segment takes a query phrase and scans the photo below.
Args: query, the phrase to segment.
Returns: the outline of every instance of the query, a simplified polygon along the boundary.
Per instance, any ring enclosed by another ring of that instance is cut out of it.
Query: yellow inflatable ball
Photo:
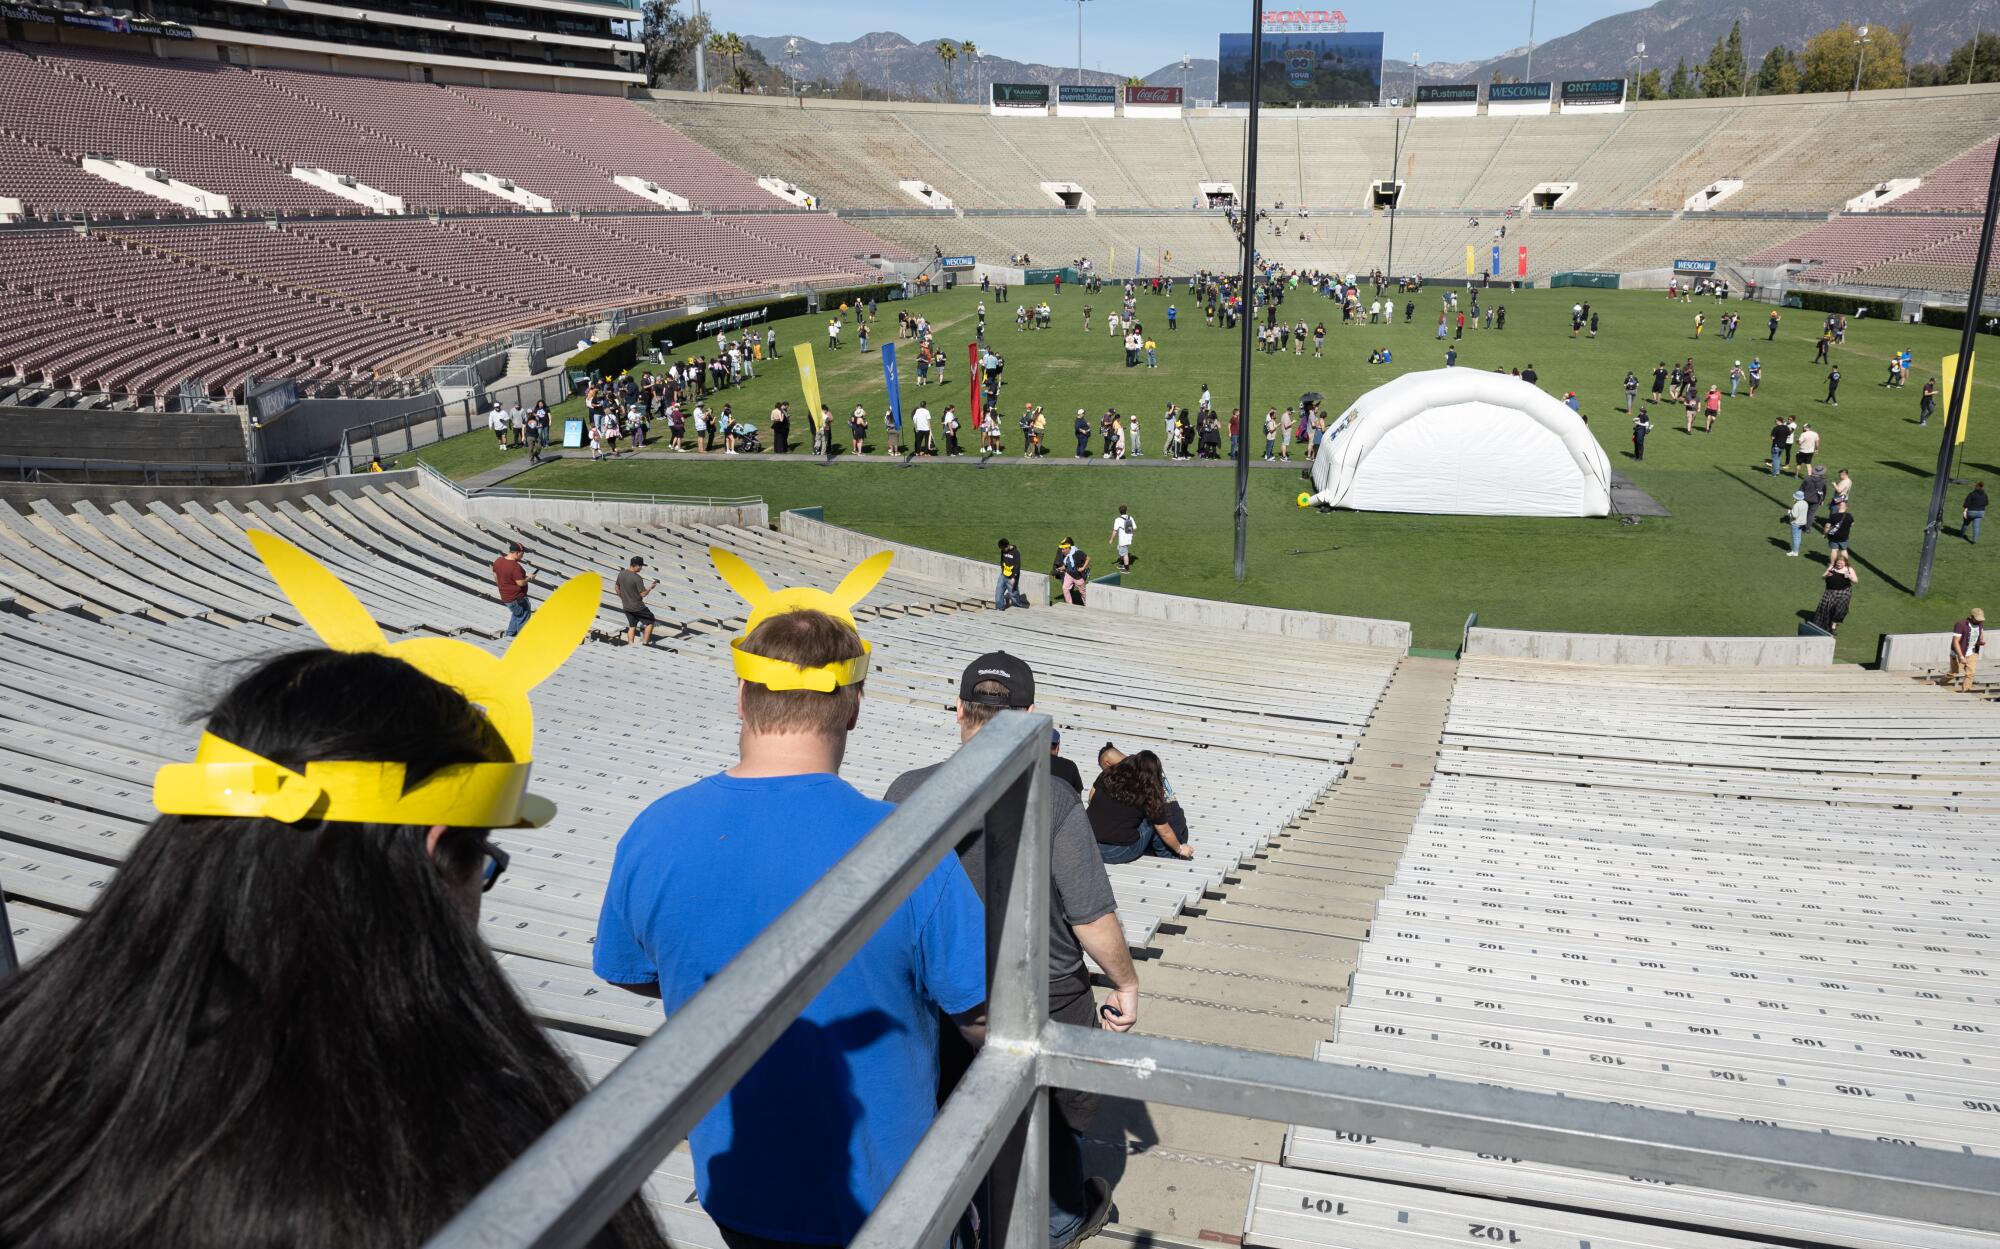
[[[1307,508],[1310,504],[1310,497],[1309,493],[1301,491],[1297,496],[1297,506],[1302,509]]]

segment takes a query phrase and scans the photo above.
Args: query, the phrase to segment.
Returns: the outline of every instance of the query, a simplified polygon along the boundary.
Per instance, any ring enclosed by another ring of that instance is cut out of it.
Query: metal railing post
[[[0,985],[3,985],[18,972],[20,965],[18,956],[13,940],[10,921],[8,916],[4,892],[0,892]]]
[[[986,815],[1025,771],[1046,771],[1049,719],[1018,714],[996,718],[784,913],[430,1240],[428,1249],[582,1249],[711,1107],[748,1071],[889,915]],[[952,1102],[975,1129],[992,1123],[995,1112],[1024,1104],[1036,1078],[1032,1053],[1005,1054],[988,1045]],[[961,1209],[983,1170],[958,1179],[949,1209]],[[933,1242],[901,1238],[883,1242],[904,1249]],[[913,1159],[891,1192],[900,1191],[917,1168]],[[1047,894],[1046,859],[1039,877],[1027,881]],[[973,1106],[974,1085],[989,1091],[989,1100]],[[1000,1143],[989,1136],[981,1167]],[[1033,819],[1035,789],[1027,795]]]

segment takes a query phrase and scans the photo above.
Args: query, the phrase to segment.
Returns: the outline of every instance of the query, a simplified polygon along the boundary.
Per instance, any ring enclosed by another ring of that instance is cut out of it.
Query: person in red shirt
[[[499,600],[509,610],[509,622],[504,634],[508,637],[516,636],[531,614],[529,596],[529,583],[533,575],[532,570],[523,564],[524,548],[517,540],[509,543],[507,550],[491,564]]]

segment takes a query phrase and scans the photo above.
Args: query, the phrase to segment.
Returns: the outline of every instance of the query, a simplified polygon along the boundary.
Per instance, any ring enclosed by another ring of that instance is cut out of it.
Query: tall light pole
[[[1989,263],[1995,244],[1996,213],[2000,213],[2000,146],[1996,148],[1985,205],[1978,249],[1975,254],[1957,362],[1946,410],[1944,425],[1913,595],[1921,599],[1929,593],[1935,549],[1941,527],[1947,489],[1951,483],[1950,468],[1961,420],[1970,398],[1968,394]]]
[[[1083,33],[1083,16],[1085,0],[1076,0],[1077,8],[1077,85],[1082,85],[1084,80]]]
[[[1238,583],[1247,578],[1247,529],[1250,458],[1251,385],[1254,350],[1257,169],[1262,63],[1262,0],[1251,0],[1249,29],[1252,37],[1245,174],[1242,196],[1243,251],[1240,295],[1242,312],[1239,364],[1237,455],[1235,469],[1235,497],[1233,571]]]
[[[1639,41],[1636,45],[1633,57],[1628,59],[1628,65],[1633,66],[1635,70],[1632,85],[1628,92],[1628,100],[1636,100],[1639,83],[1643,78],[1644,70],[1644,61],[1647,56],[1645,41]]]
[[[695,58],[696,88],[699,93],[706,93],[705,50],[706,38],[698,37],[695,42]],[[701,0],[693,0],[692,9],[692,20],[698,33],[701,28]]]
[[[785,45],[788,56],[790,72],[792,93],[796,99],[802,100],[798,82],[798,41],[796,37],[790,37]]]
[[[1523,81],[1532,81],[1532,60],[1534,48],[1534,31],[1536,11],[1536,0],[1531,0],[1528,33],[1526,65],[1524,70]]]
[[[1870,29],[1866,24],[1858,28],[1855,44],[1858,50],[1857,59],[1857,65],[1853,87],[1850,92],[1850,98],[1859,91],[1867,47],[1870,41],[1869,33]]]
[[[1191,69],[1191,58],[1184,54],[1181,60],[1181,67],[1183,75],[1183,108],[1187,105],[1189,77]]]

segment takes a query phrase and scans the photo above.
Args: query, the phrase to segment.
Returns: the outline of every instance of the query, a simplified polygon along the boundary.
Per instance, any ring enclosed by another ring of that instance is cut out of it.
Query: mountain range
[[[799,79],[837,85],[851,75],[873,90],[887,89],[897,99],[946,100],[947,69],[938,54],[940,38],[917,42],[892,32],[873,32],[850,41],[829,44],[796,37],[796,72]],[[962,103],[983,100],[985,85],[993,82],[1107,85],[1122,85],[1130,75],[1086,68],[1079,79],[1077,68],[1019,61],[982,53],[977,59],[961,56],[950,69],[950,98]],[[1192,59],[1184,75],[1179,60],[1140,77],[1148,85],[1187,86],[1190,98],[1212,94],[1216,68],[1214,59]],[[762,54],[769,65],[782,72],[793,73],[792,36],[743,36],[745,43]]]
[[[1649,7],[1604,18],[1537,44],[1532,51],[1532,75],[1539,80],[1623,76],[1634,70],[1636,45],[1646,44],[1645,65],[1668,73],[1679,59],[1698,65],[1735,22],[1741,22],[1746,53],[1753,69],[1770,49],[1781,44],[1798,52],[1812,34],[1846,20],[1905,32],[1906,60],[1941,62],[1979,30],[2000,30],[2000,0],[1789,0],[1751,4],[1741,0],[1660,0]],[[1059,83],[1079,81],[1078,69],[983,54],[976,60],[961,56],[948,72],[938,53],[939,38],[917,42],[892,32],[874,32],[850,41],[831,43],[796,38],[796,72],[801,79],[837,85],[851,75],[875,91],[886,87],[897,99],[979,101],[991,82]],[[1524,78],[1531,60],[1525,45],[1475,60],[1421,63],[1417,82],[1483,82],[1495,77]],[[1211,58],[1192,58],[1185,72],[1179,60],[1136,76],[1149,85],[1186,86],[1190,101],[1213,96],[1217,62]],[[743,36],[778,72],[792,72],[791,36]],[[1385,95],[1407,96],[1413,68],[1408,59],[1384,59]],[[1087,84],[1118,85],[1137,71],[1112,72],[1085,68],[1079,80]]]

